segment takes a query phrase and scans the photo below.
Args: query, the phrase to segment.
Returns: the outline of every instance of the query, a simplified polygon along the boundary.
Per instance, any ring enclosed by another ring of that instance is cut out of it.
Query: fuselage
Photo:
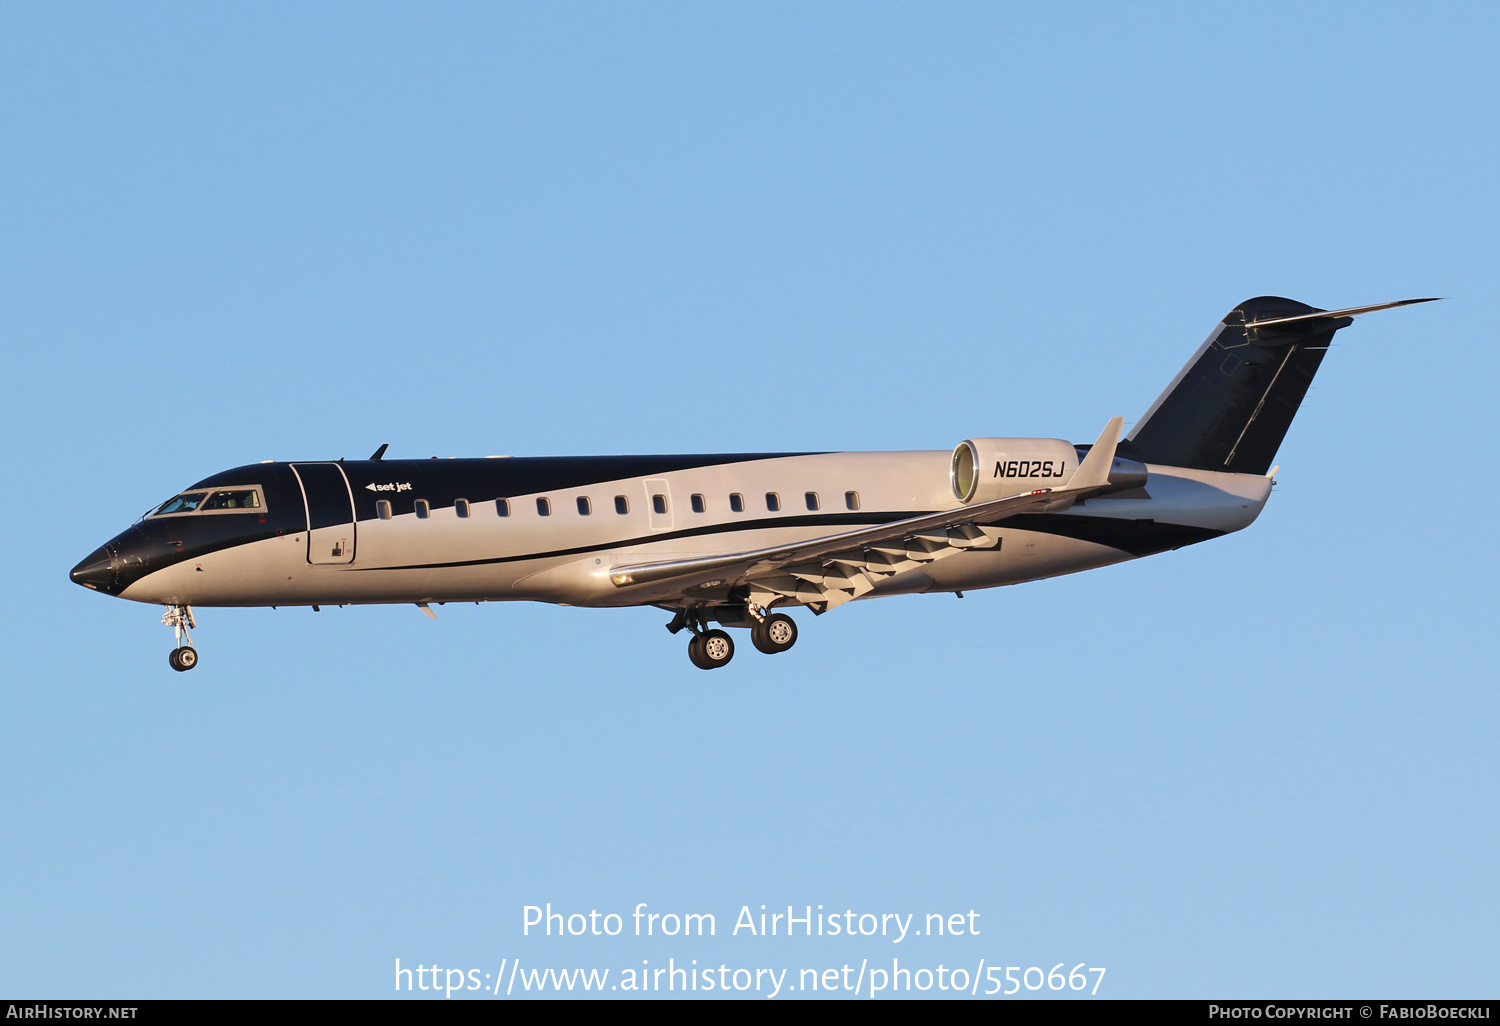
[[[683,605],[682,597],[649,585],[618,587],[609,577],[611,567],[761,549],[962,506],[950,487],[948,451],[520,458],[264,463],[242,466],[205,478],[107,543],[76,566],[71,577],[80,584],[124,599],[175,606],[237,606],[535,600],[583,606]],[[1249,526],[1262,509],[1272,487],[1268,477],[1149,465],[1145,487],[1080,502],[1064,512],[1023,514],[1000,522],[1001,543],[890,577],[866,596],[988,588],[1076,572],[1198,542]],[[727,600],[710,592],[693,598],[705,605]]]

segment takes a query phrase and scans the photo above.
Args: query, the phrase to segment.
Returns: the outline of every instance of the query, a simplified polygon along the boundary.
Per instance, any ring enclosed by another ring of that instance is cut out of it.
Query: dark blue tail
[[[1351,324],[1355,314],[1431,300],[1412,300],[1330,312],[1280,297],[1255,297],[1232,310],[1134,428],[1120,454],[1151,463],[1207,470],[1262,474],[1268,470],[1336,331]]]

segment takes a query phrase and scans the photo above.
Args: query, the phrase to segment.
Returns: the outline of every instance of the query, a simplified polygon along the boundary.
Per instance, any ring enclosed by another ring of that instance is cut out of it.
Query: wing
[[[749,586],[751,603],[762,608],[787,600],[806,605],[821,613],[867,593],[884,579],[963,551],[994,547],[1001,532],[990,525],[1016,514],[1060,509],[1106,486],[1124,418],[1113,418],[1067,484],[786,545],[729,554],[611,568],[610,581],[618,588],[646,588],[665,585],[675,596],[700,587]]]

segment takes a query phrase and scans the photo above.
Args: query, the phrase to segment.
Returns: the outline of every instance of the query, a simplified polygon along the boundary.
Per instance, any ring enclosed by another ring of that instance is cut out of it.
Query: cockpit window
[[[166,502],[152,513],[152,517],[193,514],[229,514],[254,511],[264,515],[265,503],[262,488],[257,485],[225,489],[193,491],[181,494]]]
[[[261,508],[258,493],[253,489],[242,490],[223,490],[214,492],[201,507],[203,511],[224,510],[251,510]]]
[[[179,495],[169,500],[156,510],[153,515],[157,516],[178,513],[191,513],[197,510],[207,494],[206,492],[193,492]]]

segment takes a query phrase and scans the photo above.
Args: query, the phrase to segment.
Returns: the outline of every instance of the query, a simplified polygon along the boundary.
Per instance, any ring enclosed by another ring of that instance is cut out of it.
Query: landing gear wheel
[[[186,605],[168,605],[162,619],[162,623],[173,628],[177,647],[169,654],[169,663],[173,669],[180,672],[192,669],[198,662],[198,656],[192,645],[189,629],[196,627],[191,608]]]
[[[714,629],[695,636],[689,644],[689,656],[694,665],[706,670],[720,667],[726,664],[732,659],[734,652],[734,644],[728,633],[722,630]]]
[[[769,615],[752,627],[751,635],[753,643],[758,650],[767,654],[776,654],[787,651],[795,644],[798,634],[795,622],[788,616],[779,613]]]
[[[690,660],[694,665],[701,669],[712,669],[712,665],[706,662],[701,651],[701,636],[695,635],[689,639],[688,652]]]

